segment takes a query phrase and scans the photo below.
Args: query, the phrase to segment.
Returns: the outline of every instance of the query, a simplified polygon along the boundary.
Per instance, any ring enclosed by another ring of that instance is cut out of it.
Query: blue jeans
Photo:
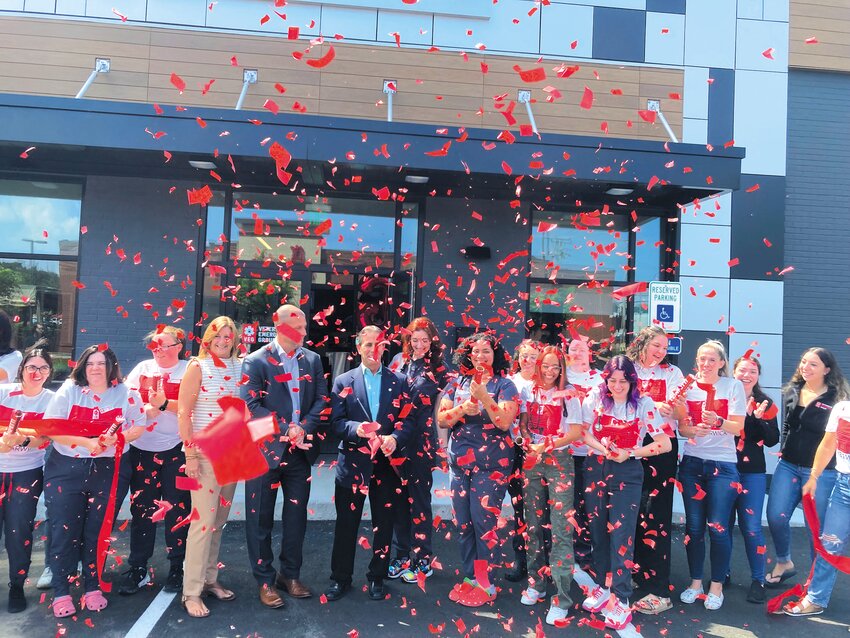
[[[789,562],[791,558],[791,542],[790,519],[795,509],[802,501],[802,487],[808,480],[811,468],[791,464],[783,460],[780,460],[773,475],[767,508],[767,515],[770,531],[774,542],[777,562]],[[829,498],[836,480],[836,470],[824,470],[818,482],[815,498],[816,509],[820,520],[823,520]],[[811,559],[814,560],[814,550],[810,540]]]
[[[739,527],[744,538],[746,552],[751,572],[752,580],[764,583],[766,572],[766,542],[762,527],[762,515],[766,492],[766,475],[762,473],[740,473],[740,481],[744,491],[737,496],[730,521],[730,544],[733,540],[734,522],[736,513]],[[761,554],[758,548],[762,548]]]
[[[730,484],[740,481],[736,463],[704,460],[687,455],[682,458],[679,468],[679,479],[682,485],[688,540],[686,546],[690,575],[693,580],[701,580],[704,575],[705,547],[705,528],[708,523],[711,543],[711,582],[723,582],[729,571],[731,555],[731,535],[729,523],[733,506],[738,495],[737,489]],[[698,492],[697,485],[706,493],[702,499],[694,499]]]
[[[837,473],[824,518],[822,520],[821,540],[826,551],[836,555],[842,555],[845,544],[850,534],[850,475]],[[818,556],[815,561],[813,578],[808,589],[808,597],[813,603],[822,607],[828,607],[837,572],[837,569]],[[816,498],[823,488],[819,481],[815,494]]]

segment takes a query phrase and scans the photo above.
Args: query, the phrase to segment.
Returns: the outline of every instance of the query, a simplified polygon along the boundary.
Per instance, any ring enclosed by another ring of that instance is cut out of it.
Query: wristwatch
[[[167,397],[165,401],[158,409],[162,412],[166,411],[169,404],[169,400]]]

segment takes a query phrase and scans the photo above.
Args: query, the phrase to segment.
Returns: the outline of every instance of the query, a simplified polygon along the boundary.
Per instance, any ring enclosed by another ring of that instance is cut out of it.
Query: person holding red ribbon
[[[19,382],[0,385],[0,426],[5,430],[0,441],[0,532],[5,533],[5,546],[9,563],[10,585],[8,608],[9,613],[23,612],[27,606],[24,589],[31,562],[33,531],[38,501],[43,489],[43,468],[45,456],[45,439],[17,429],[18,419],[40,419],[54,394],[43,386],[50,380],[53,369],[52,356],[37,343],[24,354],[16,375]]]
[[[686,545],[691,583],[680,595],[682,603],[691,604],[704,594],[703,582],[705,555],[705,529],[708,524],[711,543],[711,583],[703,605],[708,610],[718,610],[724,602],[723,585],[730,568],[731,556],[731,534],[729,523],[740,483],[735,437],[743,432],[747,401],[743,384],[729,375],[728,359],[724,345],[716,340],[709,340],[698,349],[696,363],[696,384],[689,387],[685,395],[689,417],[688,425],[680,425],[680,432],[687,437],[679,470],[679,479],[682,485],[688,538]]]
[[[602,372],[603,383],[593,390],[582,405],[585,439],[590,453],[585,463],[585,482],[589,486],[585,499],[591,530],[594,586],[581,606],[592,613],[603,613],[605,626],[617,630],[625,629],[633,620],[628,598],[632,595],[631,566],[635,542],[635,535],[644,471],[641,459],[666,453],[671,449],[670,437],[664,432],[664,419],[650,397],[640,395],[639,378],[632,361],[622,354],[609,359]],[[651,437],[650,444],[644,444],[647,435]]]
[[[762,525],[762,516],[766,492],[766,466],[764,448],[772,447],[780,440],[777,418],[778,409],[760,387],[761,364],[753,355],[746,354],[736,360],[733,366],[733,376],[743,384],[748,401],[744,429],[736,444],[738,460],[737,464],[742,488],[736,499],[730,523],[730,541],[736,514],[739,526],[744,538],[747,556],[751,571],[751,584],[747,597],[748,602],[759,604],[765,602],[766,543]]]
[[[811,577],[807,592],[798,602],[786,604],[783,609],[785,614],[794,617],[803,617],[821,614],[828,607],[838,570],[850,573],[850,559],[843,557],[843,551],[850,534],[850,401],[841,401],[833,407],[823,438],[817,449],[810,477],[802,488],[803,497],[815,498],[824,487],[818,485],[818,480],[827,466],[834,460],[837,475],[830,494],[822,525]]]
[[[88,346],[81,354],[70,376],[48,404],[43,418],[65,420],[64,427],[52,431],[53,451],[47,459],[44,471],[45,498],[50,527],[50,547],[54,594],[53,613],[58,618],[70,616],[76,613],[70,590],[69,579],[76,570],[78,556],[82,555],[83,577],[85,590],[84,605],[90,611],[102,611],[108,604],[104,595],[111,587],[101,580],[108,546],[108,539],[114,517],[119,464],[126,443],[138,438],[144,430],[143,403],[139,394],[121,382],[121,374],[116,354],[105,344]]]
[[[543,348],[536,362],[534,384],[521,392],[520,429],[525,450],[525,519],[529,528],[528,556],[530,565],[530,585],[520,597],[524,605],[534,605],[545,600],[549,574],[555,582],[558,594],[552,597],[546,617],[547,624],[553,625],[568,618],[573,602],[570,596],[573,566],[573,544],[571,519],[573,514],[574,467],[570,444],[582,437],[582,409],[574,388],[565,383],[566,360],[561,348],[549,345]],[[547,551],[543,536],[538,532],[546,525],[551,531],[551,551]]]
[[[239,347],[236,325],[230,317],[220,316],[212,320],[204,332],[198,356],[190,361],[180,384],[178,400],[178,426],[186,459],[186,474],[189,479],[195,479],[196,484],[191,491],[192,510],[186,544],[182,604],[190,617],[199,618],[208,616],[210,612],[200,597],[206,593],[221,601],[231,601],[236,595],[218,582],[218,560],[223,527],[227,520],[237,483],[222,485],[217,481],[212,463],[193,445],[193,436],[212,424],[223,412],[218,399],[237,396],[242,363],[238,357]]]
[[[188,364],[180,359],[184,335],[183,331],[172,326],[162,326],[146,336],[154,358],[140,362],[130,373],[125,381],[128,386],[139,391],[144,403],[146,427],[142,435],[132,443],[122,459],[117,502],[122,502],[129,488],[131,496],[131,515],[129,568],[125,573],[118,591],[123,595],[135,594],[151,581],[148,563],[155,548],[158,520],[165,521],[165,538],[170,566],[165,585],[165,592],[181,592],[187,528],[178,524],[191,513],[189,492],[176,488],[177,476],[182,477],[185,458],[178,429],[177,416],[179,386]]]
[[[636,529],[634,556],[636,567],[634,579],[642,596],[635,604],[635,609],[642,614],[657,615],[672,608],[670,578],[671,558],[672,520],[674,487],[678,466],[678,439],[676,435],[679,425],[685,417],[684,402],[674,400],[685,380],[680,369],[668,361],[668,336],[660,326],[649,326],[639,332],[627,349],[627,355],[635,363],[641,395],[651,398],[664,421],[665,431],[672,442],[670,451],[643,461],[644,477],[638,523]],[[645,439],[643,444],[649,444],[651,439]]]
[[[498,560],[500,543],[497,531],[497,522],[514,456],[514,445],[509,432],[518,410],[516,385],[505,376],[509,367],[509,358],[495,335],[491,333],[477,333],[464,340],[455,352],[454,363],[459,366],[460,374],[447,388],[439,405],[438,426],[450,430],[449,462],[451,471],[452,503],[458,531],[464,580],[453,588],[448,598],[466,606],[477,607],[496,599],[496,589],[490,579],[489,573]]]

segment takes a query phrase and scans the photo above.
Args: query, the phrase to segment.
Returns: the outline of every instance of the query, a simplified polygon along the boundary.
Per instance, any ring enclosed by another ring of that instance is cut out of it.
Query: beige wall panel
[[[816,2],[808,1],[790,0],[790,27],[789,31],[790,47],[789,66],[793,67],[850,72],[850,4],[845,0],[820,0]],[[814,37],[818,40],[817,44],[806,44],[806,39]]]

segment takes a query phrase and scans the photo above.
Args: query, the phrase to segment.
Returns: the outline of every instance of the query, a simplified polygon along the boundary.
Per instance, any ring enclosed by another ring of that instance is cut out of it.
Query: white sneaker
[[[624,604],[617,598],[613,606],[606,608],[603,612],[606,627],[617,630],[625,629],[632,622],[632,614],[631,609],[627,602]]]
[[[36,586],[38,590],[44,590],[52,588],[52,578],[53,576],[51,568],[48,565],[44,570],[39,578],[38,578]]]
[[[570,615],[570,610],[561,608],[552,604],[548,609],[545,621],[548,625],[557,626],[561,624],[561,622],[566,620]]]
[[[724,595],[721,593],[719,596],[711,593],[708,593],[704,601],[704,605],[705,609],[715,611],[713,610],[718,610],[722,607],[724,600]]]
[[[589,590],[593,589],[595,587],[595,583],[586,571],[577,565],[573,566],[573,579],[581,588]]]
[[[538,592],[534,587],[529,587],[523,591],[521,598],[521,603],[528,606],[532,606],[543,601],[545,598],[545,593]]]
[[[588,597],[583,601],[582,606],[586,611],[593,613],[597,613],[603,609],[607,605],[610,598],[610,591],[601,587],[596,585],[591,591]]]
[[[704,590],[701,586],[699,589],[695,589],[687,588],[681,592],[680,597],[681,602],[688,604],[692,604],[696,601],[698,597],[704,594]]]

